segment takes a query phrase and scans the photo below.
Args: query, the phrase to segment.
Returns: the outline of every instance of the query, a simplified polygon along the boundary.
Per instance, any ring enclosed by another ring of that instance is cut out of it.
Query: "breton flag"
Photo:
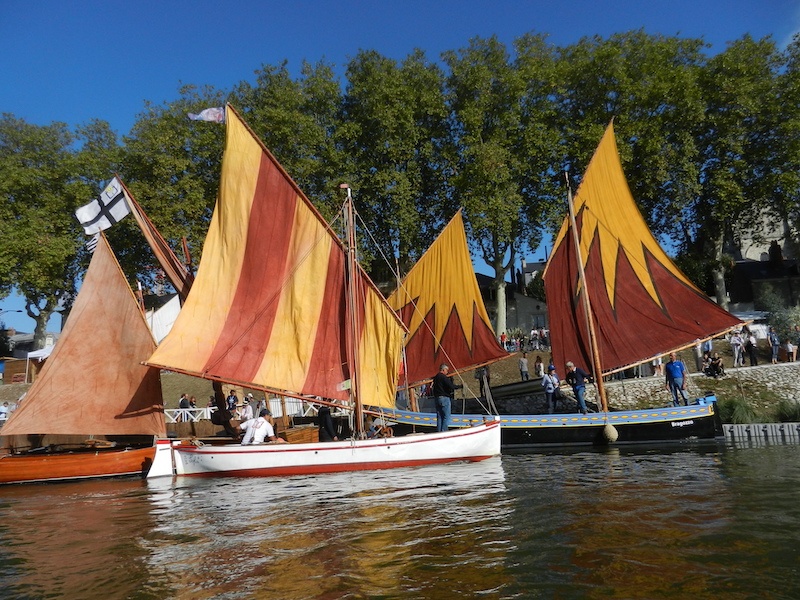
[[[189,113],[188,118],[192,120],[214,122],[221,123],[225,123],[225,111],[224,107],[213,107],[202,110],[199,114]]]
[[[107,229],[130,213],[130,210],[124,190],[119,180],[115,177],[102,192],[98,198],[75,211],[76,216],[84,228],[86,234],[91,235]]]

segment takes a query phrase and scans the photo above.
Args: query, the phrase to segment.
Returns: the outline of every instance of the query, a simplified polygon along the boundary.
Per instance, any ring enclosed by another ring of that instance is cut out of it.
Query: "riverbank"
[[[800,405],[800,361],[727,369],[725,377],[714,379],[699,373],[692,373],[688,386],[690,395],[695,398],[709,393],[716,396],[721,405],[743,401],[748,402],[753,409],[757,421],[776,421],[775,412],[780,402],[789,401]],[[606,386],[610,408],[617,410],[627,410],[651,408],[670,405],[671,398],[664,386],[664,377],[648,376],[609,382]],[[205,405],[212,390],[211,382],[175,373],[161,373],[164,404],[166,408],[176,408],[181,393],[197,396],[199,405]],[[491,366],[492,387],[519,382],[518,356],[512,356]],[[7,402],[14,404],[29,388],[30,384],[0,384],[0,404]],[[595,386],[588,386],[587,399],[592,403],[595,399]]]

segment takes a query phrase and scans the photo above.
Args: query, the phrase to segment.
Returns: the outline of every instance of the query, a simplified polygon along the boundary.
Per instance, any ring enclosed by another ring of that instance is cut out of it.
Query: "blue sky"
[[[127,134],[147,100],[157,104],[176,98],[181,84],[211,85],[224,90],[243,80],[254,81],[254,71],[264,64],[277,64],[286,59],[292,73],[297,74],[302,61],[325,61],[341,67],[361,49],[371,49],[400,60],[419,47],[429,58],[437,59],[442,51],[465,47],[472,37],[496,35],[507,44],[527,32],[547,33],[554,44],[565,45],[584,37],[642,29],[648,33],[703,38],[715,53],[747,32],[757,38],[769,35],[784,46],[800,28],[800,0],[573,0],[569,2],[534,0],[393,0],[285,0],[194,1],[144,0],[0,0],[0,46],[6,58],[0,72],[0,111],[42,126],[58,120],[74,127],[95,118],[106,120],[120,134]],[[0,319],[21,331],[32,331],[34,323],[27,315],[1,311],[24,308],[22,299],[13,297],[0,302]],[[59,318],[51,320],[51,328],[59,328]]]

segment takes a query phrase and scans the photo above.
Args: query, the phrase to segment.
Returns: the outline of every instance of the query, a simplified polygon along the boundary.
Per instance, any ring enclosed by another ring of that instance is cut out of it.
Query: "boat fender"
[[[610,423],[606,423],[603,430],[603,434],[605,439],[610,443],[616,442],[619,436],[617,429],[612,425]]]

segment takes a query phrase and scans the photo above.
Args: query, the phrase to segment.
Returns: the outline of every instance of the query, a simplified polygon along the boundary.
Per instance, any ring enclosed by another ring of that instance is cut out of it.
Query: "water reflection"
[[[134,480],[0,488],[0,586],[2,598],[331,598],[354,597],[413,598],[487,597],[492,598],[578,597],[657,598],[797,598],[800,590],[795,578],[800,562],[797,535],[800,524],[800,445],[738,449],[714,445],[506,455],[483,463],[279,479],[188,479],[147,482]]]
[[[510,510],[500,458],[480,463],[382,471],[367,475],[357,473],[280,479],[209,480],[181,479],[175,486],[159,481],[149,484],[157,522],[149,553],[154,566],[172,562],[177,552],[188,565],[180,586],[194,597],[256,597],[265,591],[283,598],[401,595],[401,590],[413,591],[421,597],[458,593],[468,595],[500,588],[508,581],[496,566],[503,563],[506,544],[496,544],[498,529],[504,528]],[[196,569],[213,556],[213,569]],[[172,519],[176,513],[192,513],[188,519]],[[470,565],[463,573],[460,564]]]

